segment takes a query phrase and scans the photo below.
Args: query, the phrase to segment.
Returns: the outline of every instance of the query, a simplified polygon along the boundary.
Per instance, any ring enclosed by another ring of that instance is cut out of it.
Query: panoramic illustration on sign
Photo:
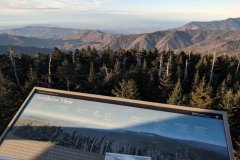
[[[20,140],[30,140],[34,142],[42,142],[50,144],[54,146],[58,146],[88,155],[97,154],[97,159],[106,160],[116,160],[120,159],[129,160],[211,160],[215,159],[220,160],[229,160],[223,121],[220,117],[207,117],[169,112],[156,110],[146,109],[114,104],[92,101],[35,93],[32,97],[23,111],[20,117],[7,135]]]

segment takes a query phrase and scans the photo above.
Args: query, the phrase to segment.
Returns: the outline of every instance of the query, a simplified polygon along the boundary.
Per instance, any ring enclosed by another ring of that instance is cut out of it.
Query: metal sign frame
[[[33,95],[36,93],[40,93],[48,95],[61,96],[69,98],[73,98],[86,100],[100,102],[114,104],[130,106],[140,108],[163,111],[186,114],[187,113],[191,113],[192,115],[197,114],[202,114],[212,116],[210,115],[215,115],[222,116],[222,120],[223,120],[227,146],[228,151],[230,160],[234,160],[234,156],[232,143],[231,138],[227,116],[227,113],[223,111],[219,111],[204,109],[188,107],[179,106],[166,104],[150,102],[120,98],[115,97],[103,96],[98,95],[66,91],[53,89],[38,87],[34,87],[33,89],[24,102],[14,117],[0,137],[0,146],[1,148],[1,144],[9,131],[21,115],[21,114]]]

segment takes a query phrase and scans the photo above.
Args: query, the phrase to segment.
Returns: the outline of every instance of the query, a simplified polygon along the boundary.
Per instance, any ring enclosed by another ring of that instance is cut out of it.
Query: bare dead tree
[[[214,52],[212,63],[210,77],[209,84],[211,84],[213,76],[214,68],[215,63],[216,59],[216,52]]]
[[[190,46],[190,51],[188,55],[188,60],[190,64],[191,57],[191,54],[193,51],[192,52],[193,48],[191,47]]]
[[[13,51],[9,45],[8,54],[9,52],[9,57],[11,61],[14,71],[16,81],[18,86],[20,87],[20,82],[17,71],[16,66],[15,60],[13,55]]]
[[[238,58],[238,62],[237,67],[235,72],[235,76],[237,76],[239,71],[240,63],[240,57],[236,57]]]
[[[104,67],[107,79],[108,77],[109,79],[109,74],[108,69],[105,65]]]
[[[31,80],[34,80],[33,75],[33,71],[31,63],[30,66],[30,76]]]
[[[48,71],[48,87],[51,87],[52,80],[51,79],[51,68],[52,64],[51,66],[52,59],[52,55],[50,53],[49,58]]]
[[[73,52],[72,55],[72,62],[74,66],[75,63],[75,52]]]
[[[185,67],[184,72],[184,81],[186,81],[188,77],[188,60],[186,59]]]
[[[109,140],[107,140],[106,148],[105,149],[104,153],[106,153],[108,149],[109,145]]]
[[[95,137],[91,145],[90,151],[88,152],[92,152],[94,146],[97,140],[97,137]]]
[[[171,57],[171,53],[170,55],[167,63],[166,72],[166,76],[169,76],[169,71],[171,63],[172,55]]]
[[[161,54],[159,62],[159,76],[160,78],[163,70],[163,58]]]
[[[140,53],[137,53],[137,64],[140,65],[141,65],[141,59],[142,57]]]

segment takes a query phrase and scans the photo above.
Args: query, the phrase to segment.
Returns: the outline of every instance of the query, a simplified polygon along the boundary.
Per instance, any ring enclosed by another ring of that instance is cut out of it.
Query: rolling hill
[[[0,34],[4,33],[17,36],[33,37],[37,38],[41,38],[45,39],[48,38],[52,38],[56,36],[71,34],[72,34],[76,33],[80,31],[79,29],[65,28],[58,27],[54,27],[36,26],[27,26],[22,28],[8,29],[0,30]]]
[[[51,39],[43,39],[31,37],[17,36],[6,34],[0,34],[0,45],[7,45],[24,46],[32,47],[45,48],[50,48],[57,45],[63,45],[59,41]]]
[[[42,53],[51,53],[52,51],[52,49],[48,48],[44,48],[32,47],[16,46],[11,46],[12,49],[18,53],[22,53],[31,55],[35,55],[37,52]],[[6,50],[7,51],[9,46],[5,45],[0,45],[0,55],[2,54],[6,54]]]

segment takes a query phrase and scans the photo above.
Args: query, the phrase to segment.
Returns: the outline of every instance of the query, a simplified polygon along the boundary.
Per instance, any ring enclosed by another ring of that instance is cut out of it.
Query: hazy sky
[[[136,28],[166,28],[178,26],[190,21],[204,21],[225,19],[231,17],[240,17],[240,13],[239,9],[240,5],[240,0],[163,0],[0,0],[0,26],[22,25],[41,24],[51,24],[79,28],[101,28],[105,29]]]

